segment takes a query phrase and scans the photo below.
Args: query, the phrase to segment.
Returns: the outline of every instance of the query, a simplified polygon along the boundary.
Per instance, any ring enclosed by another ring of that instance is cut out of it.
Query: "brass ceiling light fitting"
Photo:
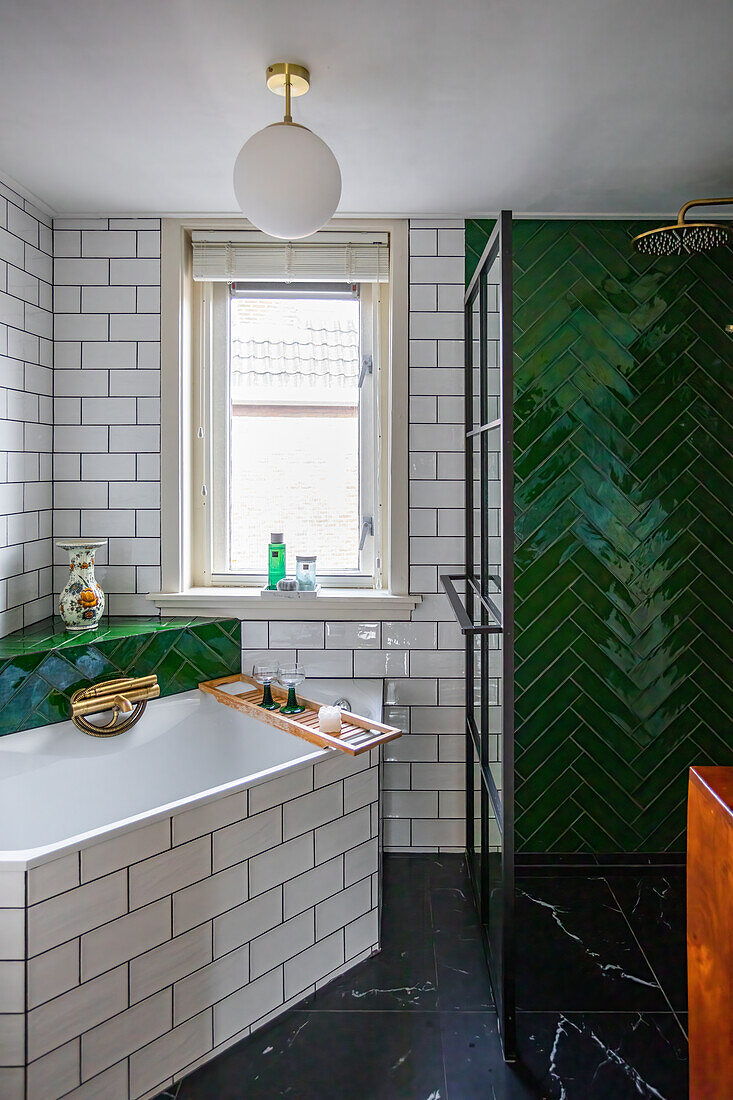
[[[270,91],[285,97],[285,113],[282,122],[273,123],[251,136],[241,149],[235,163],[233,181],[235,195],[241,210],[254,226],[272,237],[288,240],[299,239],[317,232],[335,213],[341,194],[341,174],[337,160],[328,145],[308,128],[292,120],[291,97],[304,95],[310,89],[310,74],[307,68],[293,62],[275,62],[266,68],[266,85]]]
[[[272,92],[285,98],[285,110],[283,122],[292,124],[291,105],[291,97],[305,95],[310,89],[310,72],[306,67],[290,62],[278,62],[268,66],[266,70],[266,80],[267,88]]]
[[[632,245],[640,253],[655,256],[660,256],[704,253],[727,243],[733,243],[733,228],[729,225],[717,222],[685,222],[685,215],[690,208],[700,206],[733,205],[733,196],[688,201],[679,211],[677,223],[644,232],[633,238]]]

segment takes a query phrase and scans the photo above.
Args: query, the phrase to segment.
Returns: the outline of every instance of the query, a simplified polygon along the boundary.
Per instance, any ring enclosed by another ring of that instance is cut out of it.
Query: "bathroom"
[[[484,1100],[732,1096],[730,906],[725,854],[731,820],[730,594],[733,241],[733,172],[723,135],[733,130],[732,12],[711,1],[583,2],[351,3],[49,3],[0,0],[0,728],[0,1100]]]

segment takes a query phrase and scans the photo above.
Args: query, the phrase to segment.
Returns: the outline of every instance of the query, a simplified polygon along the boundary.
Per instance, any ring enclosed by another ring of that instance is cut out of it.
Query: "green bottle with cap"
[[[286,577],[286,549],[282,532],[272,532],[268,549],[268,589],[273,590],[277,589],[277,582]]]

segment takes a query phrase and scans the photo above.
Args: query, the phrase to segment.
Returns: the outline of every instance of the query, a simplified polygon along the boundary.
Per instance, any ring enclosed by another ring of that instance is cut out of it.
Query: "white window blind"
[[[248,232],[221,234],[195,231],[192,235],[193,255],[193,278],[197,281],[235,281],[257,280],[281,282],[295,281],[308,282],[387,282],[389,278],[389,247],[386,234],[382,239],[375,239],[375,235],[345,235],[334,232],[319,234],[316,240],[305,242],[287,242],[261,238],[253,240],[254,234]]]

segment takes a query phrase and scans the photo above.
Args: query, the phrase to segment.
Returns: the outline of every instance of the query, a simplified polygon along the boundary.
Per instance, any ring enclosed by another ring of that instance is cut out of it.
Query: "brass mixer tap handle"
[[[114,709],[123,713],[130,713],[133,709],[132,703],[123,695],[118,695],[110,699],[110,706],[114,708]]]

